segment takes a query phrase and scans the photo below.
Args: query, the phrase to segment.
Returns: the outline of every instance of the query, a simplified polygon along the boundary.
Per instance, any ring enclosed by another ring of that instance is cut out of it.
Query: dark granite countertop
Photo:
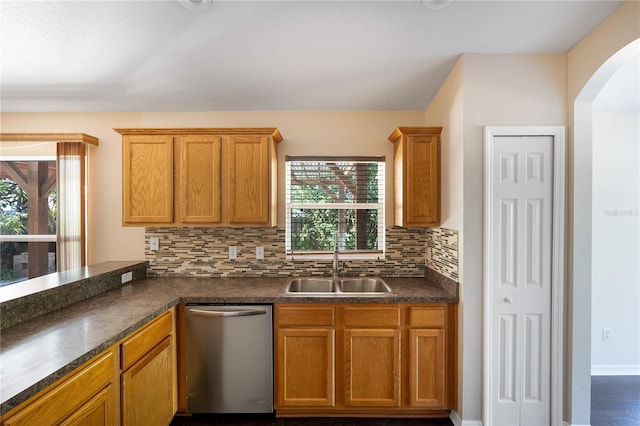
[[[202,278],[160,277],[156,278],[143,278],[39,317],[33,318],[2,330],[0,342],[0,414],[6,412],[101,352],[115,344],[144,324],[180,302],[254,303],[458,303],[457,289],[448,289],[426,278],[383,278],[392,289],[392,293],[368,297],[336,296],[319,297],[311,296],[287,296],[284,291],[288,278]]]

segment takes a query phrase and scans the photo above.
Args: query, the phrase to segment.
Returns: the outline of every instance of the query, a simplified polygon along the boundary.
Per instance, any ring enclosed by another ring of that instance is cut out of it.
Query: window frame
[[[377,250],[361,250],[355,249],[338,251],[341,260],[384,260],[386,251],[385,230],[385,199],[386,177],[386,158],[381,156],[286,156],[285,161],[285,255],[287,260],[331,260],[333,256],[333,250],[291,250],[292,238],[292,210],[298,209],[373,210],[377,210]],[[291,162],[302,162],[324,162],[328,163],[345,162],[352,162],[369,163],[374,162],[378,164],[378,200],[374,203],[291,203],[291,187],[292,179]]]

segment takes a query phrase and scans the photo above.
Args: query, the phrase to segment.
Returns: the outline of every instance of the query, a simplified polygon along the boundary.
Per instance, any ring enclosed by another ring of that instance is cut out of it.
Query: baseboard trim
[[[450,415],[449,417],[452,422],[454,426],[461,426],[462,424],[462,419],[461,419],[459,414],[455,410],[451,410]]]
[[[462,420],[458,412],[454,410],[451,410],[449,418],[455,426],[483,426],[483,422],[480,420]]]
[[[629,364],[627,365],[591,365],[591,376],[615,376],[636,375],[640,375],[640,365]]]

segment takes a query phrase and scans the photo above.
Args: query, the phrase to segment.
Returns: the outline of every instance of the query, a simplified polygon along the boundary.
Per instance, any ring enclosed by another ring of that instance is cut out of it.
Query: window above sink
[[[385,157],[309,157],[287,156],[286,161],[286,254],[288,259],[297,259],[330,260],[337,247],[341,260],[354,259],[384,259],[385,235],[384,204],[385,198]]]

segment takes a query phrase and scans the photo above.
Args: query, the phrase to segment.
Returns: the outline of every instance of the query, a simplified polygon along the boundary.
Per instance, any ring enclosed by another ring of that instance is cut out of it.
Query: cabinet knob
[[[503,299],[505,303],[510,304],[514,301],[513,300],[511,297],[504,297],[504,299]]]

